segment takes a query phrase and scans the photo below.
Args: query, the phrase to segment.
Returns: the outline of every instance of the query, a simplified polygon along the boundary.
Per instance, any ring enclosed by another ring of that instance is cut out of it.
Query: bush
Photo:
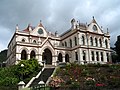
[[[36,59],[31,59],[29,60],[22,60],[18,65],[14,65],[9,67],[1,68],[0,71],[0,86],[12,86],[17,85],[18,82],[23,79],[26,84],[31,78],[37,74],[41,67],[39,65]],[[21,67],[21,64],[24,64],[24,67]]]

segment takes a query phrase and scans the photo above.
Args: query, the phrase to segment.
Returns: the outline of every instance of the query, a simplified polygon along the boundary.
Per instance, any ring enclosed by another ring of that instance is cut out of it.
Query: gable
[[[45,27],[38,25],[40,26],[38,26],[30,32],[31,35],[42,36],[43,37],[47,37],[47,31],[43,28]]]
[[[88,31],[91,32],[100,34],[104,34],[102,30],[95,20],[94,17],[92,21],[88,26]]]

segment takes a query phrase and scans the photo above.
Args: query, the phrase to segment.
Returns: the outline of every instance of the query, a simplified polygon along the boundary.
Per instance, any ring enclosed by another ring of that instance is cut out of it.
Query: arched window
[[[96,52],[96,60],[99,61],[99,54],[100,53]]]
[[[27,54],[26,50],[22,50],[21,55],[21,60],[27,60]]]
[[[95,44],[96,48],[98,46],[98,42],[96,37],[95,39]]]
[[[22,39],[22,42],[25,42],[25,39]]]
[[[35,58],[36,56],[35,52],[33,51],[31,51],[30,56],[30,58]]]
[[[101,61],[105,61],[103,59],[103,52],[101,52]]]
[[[70,38],[70,47],[72,47],[72,40]]]
[[[59,52],[58,58],[59,62],[62,62],[63,60],[62,54],[60,53]]]
[[[65,40],[65,47],[67,47],[67,42]]]
[[[86,54],[84,50],[83,53],[83,60],[86,61]]]
[[[94,62],[94,51],[91,51],[92,62],[93,60]]]
[[[85,45],[85,38],[86,37],[82,36],[82,45]]]
[[[102,47],[102,40],[100,38],[99,41],[100,47]]]
[[[69,62],[69,55],[67,53],[65,56],[65,62]]]
[[[105,43],[106,48],[108,48],[108,42],[106,38]]]
[[[64,46],[64,43],[62,43],[62,46]]]
[[[36,40],[33,40],[33,43],[36,44]]]
[[[107,61],[108,63],[109,61],[109,53],[106,53]]]
[[[93,45],[93,39],[94,38],[90,37],[90,43],[92,47]]]
[[[77,39],[78,38],[74,37],[75,45],[77,45]]]
[[[78,62],[78,54],[79,53],[75,52],[75,57]]]

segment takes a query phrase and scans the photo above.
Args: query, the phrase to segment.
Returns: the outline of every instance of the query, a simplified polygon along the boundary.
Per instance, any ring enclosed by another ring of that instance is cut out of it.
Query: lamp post
[[[21,78],[23,82],[23,69],[22,71],[22,78]],[[24,66],[24,64],[21,64],[21,68],[25,67]]]
[[[24,88],[25,84],[23,80],[23,74],[22,73],[22,78],[21,76],[22,82],[21,80],[18,84],[18,90],[22,90]],[[20,67],[23,68],[24,66],[24,64],[21,64]],[[23,73],[23,69],[22,72]]]

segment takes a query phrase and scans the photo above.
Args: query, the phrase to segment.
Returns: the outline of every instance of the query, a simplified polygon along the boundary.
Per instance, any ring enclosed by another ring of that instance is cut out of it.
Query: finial
[[[18,28],[18,24],[16,24],[16,31],[18,31],[19,27]]]
[[[40,20],[40,24],[42,21],[43,20]]]
[[[108,31],[108,27],[107,29],[107,33],[110,33]]]
[[[29,31],[31,31],[32,30],[31,25],[29,22],[28,27]]]
[[[108,32],[109,29],[107,27],[107,34],[109,34],[109,30]]]

